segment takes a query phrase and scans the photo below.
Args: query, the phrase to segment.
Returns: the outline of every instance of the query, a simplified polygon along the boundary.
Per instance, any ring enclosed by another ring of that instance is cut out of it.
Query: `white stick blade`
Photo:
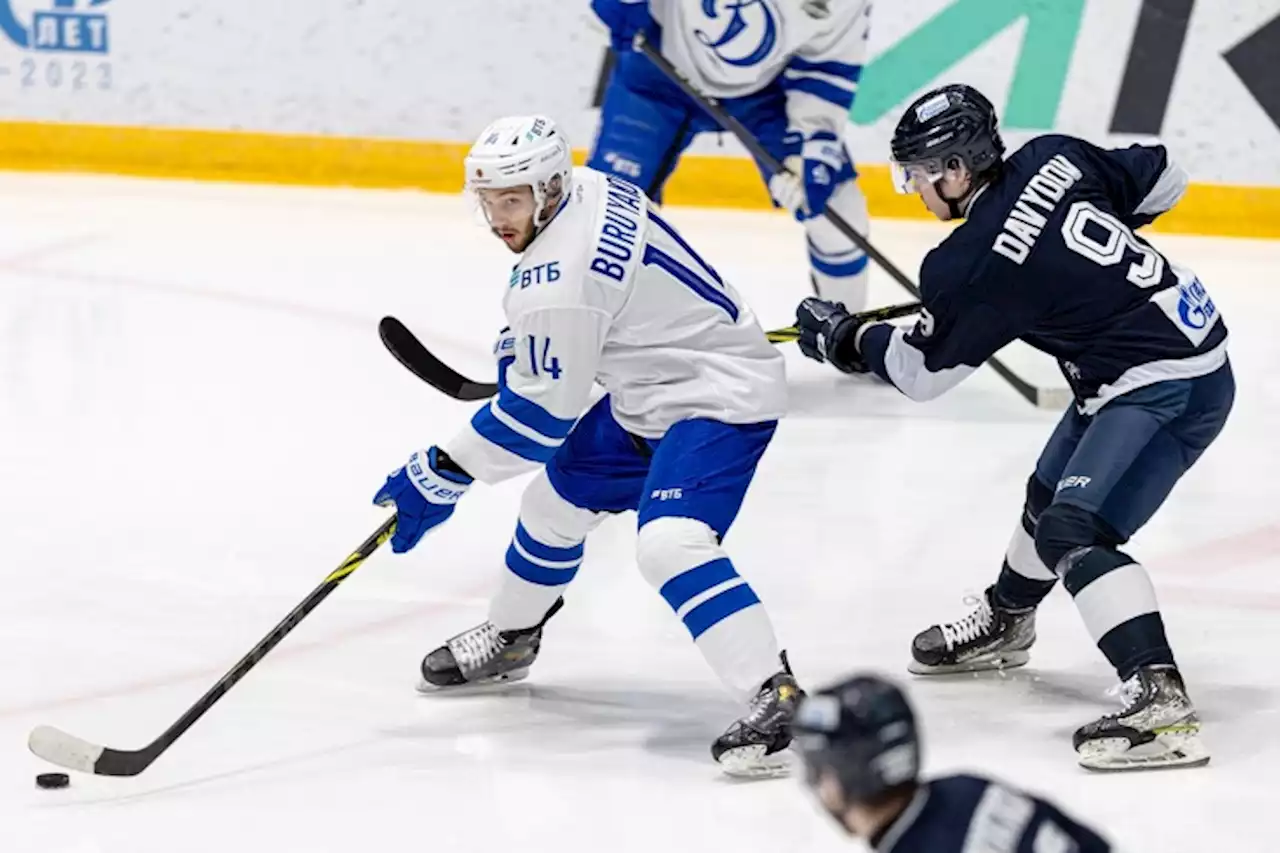
[[[1063,411],[1074,402],[1074,396],[1070,389],[1064,388],[1042,388],[1038,389],[1036,405],[1040,408],[1055,411]]]
[[[30,751],[40,758],[62,767],[92,774],[96,763],[104,751],[104,747],[95,745],[50,726],[38,726],[29,734],[28,745]]]

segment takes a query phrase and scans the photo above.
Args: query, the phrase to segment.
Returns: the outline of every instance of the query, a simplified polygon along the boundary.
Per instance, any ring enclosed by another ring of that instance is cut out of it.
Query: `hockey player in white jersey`
[[[773,199],[804,224],[814,289],[824,299],[843,302],[851,312],[866,304],[867,256],[821,214],[827,205],[863,234],[869,229],[866,202],[856,182],[856,173],[843,140],[865,55],[870,13],[870,0],[592,0],[592,8],[609,29],[618,59],[603,99],[600,127],[588,165],[638,184],[652,198],[660,200],[662,188],[684,150],[698,133],[721,130],[697,103],[670,81],[643,55],[630,49],[633,37],[640,31],[687,78],[746,126],[787,171],[776,176],[760,167]]]
[[[680,617],[714,672],[749,708],[712,746],[713,757],[732,775],[772,774],[786,766],[780,752],[791,742],[790,721],[800,694],[764,608],[721,546],[786,405],[784,363],[743,301],[655,210],[637,186],[590,169],[573,169],[568,144],[549,117],[502,118],[485,129],[465,160],[466,176],[493,231],[519,257],[503,302],[509,325],[499,343],[499,393],[451,440],[418,452],[388,478],[374,503],[397,506],[399,522],[391,547],[401,553],[446,519],[475,480],[492,484],[542,467],[525,491],[501,584],[485,622],[450,639],[423,659],[423,690],[524,678],[538,653],[543,627],[562,604],[562,595],[583,562],[585,537],[608,513],[638,511],[637,563],[642,574]],[[609,392],[587,411],[595,382]]]

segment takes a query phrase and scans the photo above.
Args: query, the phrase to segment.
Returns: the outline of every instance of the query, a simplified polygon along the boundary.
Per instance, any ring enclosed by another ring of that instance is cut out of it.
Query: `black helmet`
[[[935,179],[958,158],[973,175],[981,175],[1001,162],[1005,149],[999,133],[996,112],[990,101],[976,89],[963,84],[951,84],[928,92],[910,105],[896,126],[891,143],[892,160],[896,166],[918,166]]]
[[[901,690],[886,680],[873,676],[857,676],[807,696],[800,705],[793,726],[806,767],[809,785],[815,785],[824,770],[835,772],[847,801],[855,802],[872,799],[893,788],[916,781],[920,766],[919,748],[914,714]]]

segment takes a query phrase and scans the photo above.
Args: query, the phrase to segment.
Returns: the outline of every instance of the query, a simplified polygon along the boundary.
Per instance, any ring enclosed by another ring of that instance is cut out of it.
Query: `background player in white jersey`
[[[538,654],[544,624],[562,606],[562,595],[583,561],[585,536],[608,514],[636,509],[640,517],[636,559],[641,572],[681,618],[712,669],[750,709],[712,745],[712,755],[730,774],[765,774],[785,767],[779,752],[790,743],[790,721],[800,694],[762,604],[720,547],[786,405],[784,363],[738,295],[655,211],[637,186],[592,170],[572,168],[569,145],[548,117],[503,118],[486,128],[466,158],[466,178],[494,232],[519,256],[503,303],[509,326],[499,344],[499,395],[450,441],[416,453],[385,481],[374,502],[395,505],[400,517],[392,548],[403,553],[448,517],[475,479],[492,484],[545,466],[525,491],[503,578],[485,622],[452,638],[423,659],[423,690],[523,678]],[[609,392],[585,413],[596,381]]]
[[[604,97],[600,128],[588,165],[639,184],[656,201],[682,152],[698,133],[721,130],[712,119],[644,56],[631,50],[633,36],[641,31],[675,67],[746,126],[789,173],[775,176],[761,169],[774,201],[792,211],[805,228],[814,289],[825,299],[841,302],[854,312],[866,304],[867,257],[820,214],[826,205],[865,235],[868,229],[866,202],[857,185],[855,170],[842,140],[864,60],[870,13],[869,0],[593,0],[592,9],[609,28],[618,60]]]

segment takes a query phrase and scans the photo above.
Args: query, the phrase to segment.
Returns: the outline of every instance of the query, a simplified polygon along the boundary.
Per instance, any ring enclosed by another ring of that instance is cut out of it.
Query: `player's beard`
[[[491,226],[492,233],[504,242],[513,253],[520,254],[526,250],[535,237],[535,229],[531,219],[522,229],[500,229]]]

